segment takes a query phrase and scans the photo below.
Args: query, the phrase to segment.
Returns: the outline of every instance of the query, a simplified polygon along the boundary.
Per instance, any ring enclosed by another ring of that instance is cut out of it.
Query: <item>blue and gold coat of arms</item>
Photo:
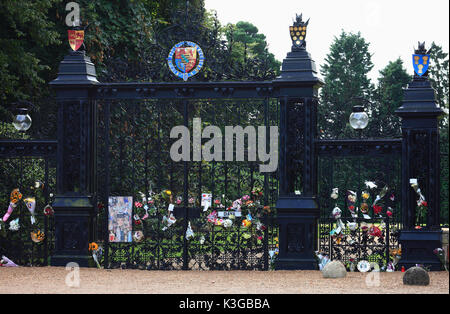
[[[429,67],[430,61],[430,55],[426,54],[427,55],[415,54],[413,56],[413,64],[415,72],[418,76],[423,76],[427,71]]]
[[[177,44],[172,48],[167,59],[170,70],[177,76],[181,78],[186,81],[191,77],[195,75],[200,71],[204,64],[205,57],[203,52],[201,48],[196,43],[185,41]]]

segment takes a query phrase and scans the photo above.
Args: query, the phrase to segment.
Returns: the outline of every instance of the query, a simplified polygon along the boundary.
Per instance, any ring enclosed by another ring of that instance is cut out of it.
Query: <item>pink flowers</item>
[[[143,206],[143,204],[139,202],[135,202],[134,204],[136,208],[142,208]]]
[[[242,197],[242,200],[245,201],[249,201],[250,200],[250,196],[248,195],[246,195]]]
[[[392,212],[388,210],[386,214],[387,214],[388,217],[392,217],[393,215],[393,213]]]

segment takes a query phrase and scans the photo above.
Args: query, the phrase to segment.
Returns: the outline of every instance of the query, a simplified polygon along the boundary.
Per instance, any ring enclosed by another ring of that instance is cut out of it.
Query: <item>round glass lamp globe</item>
[[[350,117],[349,121],[352,128],[356,130],[361,130],[365,129],[368,125],[369,121],[369,117],[368,117],[367,113],[363,112],[353,112],[350,116]]]
[[[32,124],[32,120],[30,116],[24,111],[20,111],[22,112],[18,112],[13,121],[13,125],[17,131],[25,131],[29,130]]]

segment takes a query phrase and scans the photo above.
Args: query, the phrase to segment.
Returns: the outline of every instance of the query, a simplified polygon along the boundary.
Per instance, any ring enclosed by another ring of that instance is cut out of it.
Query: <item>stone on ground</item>
[[[412,267],[406,271],[403,277],[403,281],[404,285],[421,286],[428,286],[430,283],[430,277],[427,271],[424,269],[420,267]]]
[[[345,266],[339,261],[332,261],[328,263],[327,263],[323,269],[322,271],[324,279],[325,278],[345,278],[347,274],[347,272]]]

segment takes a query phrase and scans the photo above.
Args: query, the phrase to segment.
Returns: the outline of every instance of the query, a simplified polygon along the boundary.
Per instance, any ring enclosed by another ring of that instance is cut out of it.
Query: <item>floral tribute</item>
[[[37,201],[35,196],[31,196],[25,197],[18,188],[14,188],[10,194],[9,199],[9,205],[6,211],[3,215],[0,221],[0,236],[8,237],[8,232],[16,233],[22,230],[29,230],[28,233],[32,241],[37,244],[43,242],[45,238],[45,235],[39,227],[39,223],[36,216]],[[30,215],[30,223],[22,222],[20,217],[25,217],[20,214],[22,210],[28,211]],[[37,193],[38,192],[43,190],[43,185],[41,181],[37,181],[31,189]],[[49,216],[53,215],[53,210],[49,204],[44,208],[43,212],[45,216]]]
[[[325,231],[336,245],[334,254],[335,258],[345,260],[348,269],[354,269],[360,260],[356,260],[359,255],[358,251],[361,250],[370,257],[370,252],[378,257],[381,262],[387,263],[385,253],[378,251],[378,247],[383,247],[386,235],[386,225],[390,219],[394,214],[393,204],[396,200],[394,192],[390,190],[389,186],[384,184],[380,186],[379,184],[373,181],[365,181],[363,189],[359,192],[356,190],[348,190],[340,191],[339,187],[331,190],[330,198],[335,205],[331,212],[330,217],[332,223],[331,228]],[[381,269],[386,271],[394,269],[396,264],[393,260],[389,265],[384,265]],[[348,258],[343,258],[344,251],[350,252]],[[340,197],[340,193],[344,198],[344,202],[338,204]]]
[[[188,206],[194,208],[196,205],[201,204],[201,215],[200,219],[195,221],[195,224],[188,220],[184,237],[190,241],[195,241],[201,245],[206,242],[205,233],[199,232],[200,230],[209,231],[231,230],[233,228],[238,228],[243,239],[248,241],[252,239],[258,243],[262,242],[264,238],[264,233],[267,228],[261,219],[265,214],[269,214],[271,210],[270,206],[265,205],[263,201],[263,194],[261,189],[256,188],[249,194],[247,194],[233,201],[228,200],[224,196],[212,199],[211,194],[203,193],[208,199],[197,200],[195,196],[190,196],[187,202]],[[150,217],[152,221],[159,221],[158,225],[163,233],[171,230],[175,225],[180,224],[174,213],[176,208],[183,207],[184,202],[183,197],[177,195],[172,190],[163,190],[159,193],[151,192],[147,195],[141,192],[138,193],[139,197],[134,201],[133,216],[133,242],[139,242],[144,241],[146,237],[146,222],[148,224]],[[156,226],[152,224],[152,228]]]
[[[418,179],[413,178],[411,179],[410,180],[410,184],[418,196],[416,212],[416,229],[422,229],[421,224],[425,222],[428,209],[428,204],[419,186]]]

